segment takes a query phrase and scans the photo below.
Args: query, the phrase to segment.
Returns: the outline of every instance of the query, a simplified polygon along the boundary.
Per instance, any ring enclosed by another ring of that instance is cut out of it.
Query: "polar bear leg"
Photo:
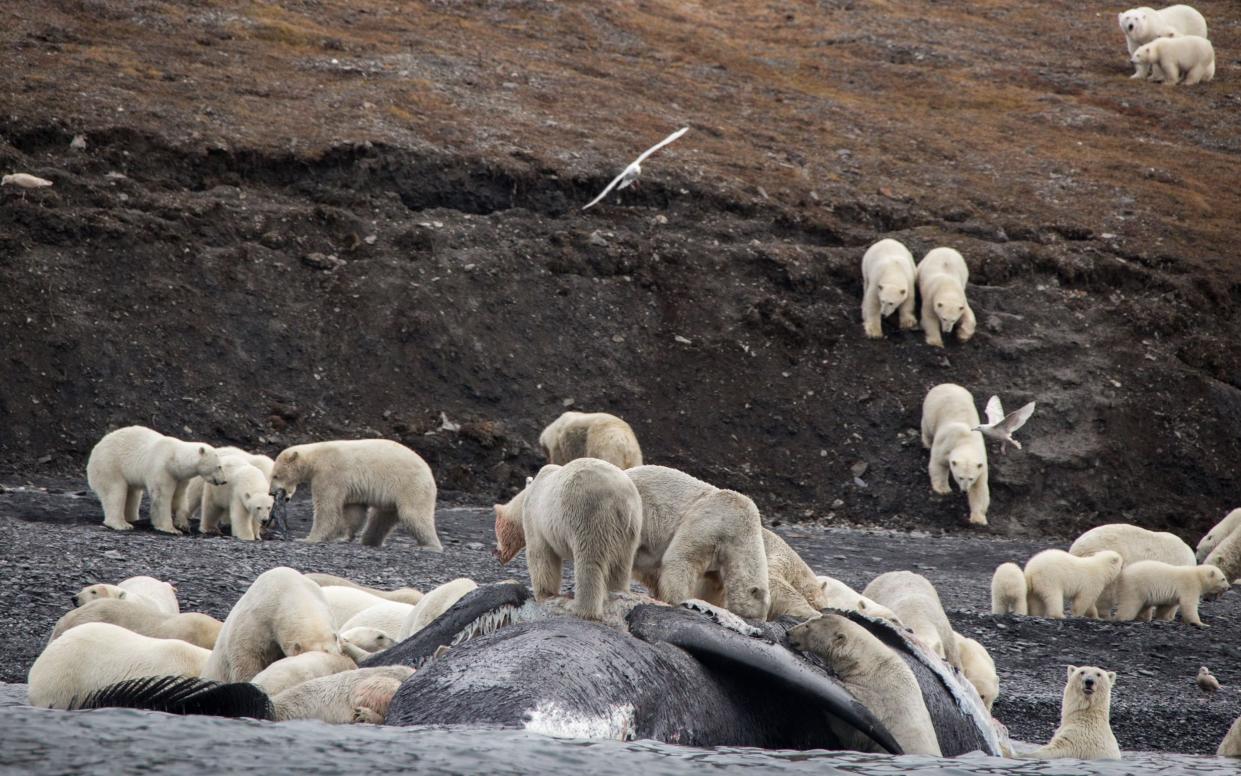
[[[1210,627],[1201,621],[1198,612],[1199,597],[1195,594],[1187,594],[1180,597],[1179,602],[1182,622],[1202,628]]]
[[[933,305],[924,300],[921,313],[921,326],[925,335],[925,340],[927,344],[935,347],[943,347],[943,341],[941,331],[941,325],[938,316],[935,314]]]
[[[1114,619],[1118,621],[1134,621],[1145,607],[1145,601],[1140,597],[1122,590],[1117,603]]]
[[[380,508],[376,507],[370,513],[361,536],[361,545],[380,547],[397,522],[398,516],[397,509],[390,507]]]
[[[246,541],[253,541],[257,539],[254,526],[249,513],[243,505],[234,498],[229,508],[229,516],[233,538]]]
[[[1052,619],[1064,619],[1064,602],[1063,591],[1058,587],[1047,586],[1044,590],[1031,590],[1031,597],[1037,597],[1041,616]]]
[[[527,555],[527,564],[536,600],[544,600],[560,593],[563,561],[550,546],[537,537],[528,536]]]
[[[947,495],[951,493],[951,489],[949,479],[950,471],[947,461],[947,456],[939,452],[933,444],[928,465],[928,471],[932,491],[941,495]]]
[[[200,500],[200,514],[199,533],[204,535],[211,534],[216,535],[220,533],[219,527],[220,519],[223,514],[223,509],[216,506],[209,496],[208,489],[204,487]]]
[[[1184,78],[1183,85],[1194,85],[1200,83],[1205,75],[1206,67],[1202,64],[1198,64],[1189,69]]]
[[[189,530],[189,522],[188,515],[182,507],[185,497],[187,489],[187,481],[181,480],[176,483],[171,502],[173,525],[184,532]]]
[[[657,589],[652,590],[660,600],[673,604],[677,604],[696,596],[696,591],[707,565],[696,557],[690,542],[679,532],[670,543],[662,558]]]
[[[901,330],[910,330],[918,327],[918,320],[916,312],[915,294],[910,293],[905,301],[900,305],[899,312],[899,324]]]
[[[964,342],[969,340],[975,333],[977,324],[976,319],[971,307],[967,304],[963,313],[955,329],[957,336],[959,342]]]
[[[1163,83],[1168,86],[1175,86],[1179,81],[1182,75],[1178,64],[1174,61],[1170,61],[1166,63],[1161,62],[1159,66],[1164,74],[1164,78]]]
[[[368,507],[364,504],[345,504],[342,510],[342,516],[346,529],[343,537],[345,542],[352,542],[359,532],[363,531],[367,521]]]
[[[862,305],[862,316],[865,334],[870,338],[883,338],[881,308],[876,284],[872,284],[865,289]]]
[[[434,494],[426,494],[416,499],[397,504],[397,514],[402,525],[413,534],[418,544],[425,549],[438,552],[443,550],[436,531],[435,520],[435,499]]]
[[[157,531],[177,535],[182,534],[173,524],[172,513],[173,497],[177,490],[178,484],[176,480],[169,475],[164,475],[147,484],[147,491],[150,497],[150,517],[152,525]]]
[[[313,513],[311,532],[301,541],[312,543],[329,541],[346,534],[347,529],[342,512],[344,507],[344,493],[335,488],[326,488],[312,485]]]
[[[115,530],[131,530],[132,526],[125,519],[129,487],[123,482],[116,482],[97,490],[104,514],[104,525]]]
[[[188,525],[188,520],[200,509],[202,492],[205,488],[205,481],[200,477],[193,477],[186,485],[182,498],[175,506],[176,512],[174,519],[179,525],[182,520]]]
[[[987,525],[987,514],[990,499],[989,494],[988,473],[984,470],[983,474],[972,484],[968,492],[968,499],[970,507],[969,523],[976,525]]]
[[[125,520],[129,523],[136,523],[139,517],[139,508],[143,493],[143,489],[139,487],[128,487],[125,506]]]
[[[576,615],[586,619],[601,619],[604,603],[607,597],[607,570],[597,559],[583,560],[574,557],[574,601],[573,608]]]
[[[1166,605],[1156,607],[1154,611],[1154,618],[1159,620],[1166,621],[1174,620],[1178,607],[1175,605]]]

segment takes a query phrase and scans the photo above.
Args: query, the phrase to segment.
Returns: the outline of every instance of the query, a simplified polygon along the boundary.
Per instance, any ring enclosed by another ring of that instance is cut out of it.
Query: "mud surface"
[[[1047,741],[1057,725],[1066,664],[1094,664],[1120,673],[1112,701],[1112,725],[1123,750],[1212,754],[1241,707],[1241,595],[1232,593],[1202,606],[1206,632],[1178,623],[1107,623],[1083,620],[1056,621],[989,614],[989,579],[996,564],[1008,560],[1023,561],[1043,546],[1031,541],[833,528],[805,523],[778,529],[817,572],[830,574],[860,589],[877,573],[910,568],[935,582],[955,629],[984,643],[997,663],[1002,689],[993,711],[1016,739],[1033,742]],[[22,682],[58,618],[70,608],[69,596],[88,584],[146,573],[175,582],[183,611],[202,611],[222,619],[257,574],[277,565],[338,574],[380,587],[411,585],[424,590],[462,575],[481,582],[515,578],[528,583],[523,554],[503,568],[488,553],[494,541],[491,511],[445,506],[436,514],[444,554],[419,551],[409,535],[398,529],[383,547],[274,541],[247,543],[226,538],[170,537],[152,532],[145,520],[126,536],[101,527],[98,503],[74,481],[44,482],[37,487],[0,491],[0,618],[0,682]],[[290,505],[290,522],[295,536],[304,536],[310,528],[309,502],[302,497]],[[1224,687],[1208,698],[1193,683],[1199,665],[1209,665]]]
[[[964,531],[964,498],[931,497],[916,429],[921,399],[932,384],[951,380],[1012,405],[1039,400],[1022,453],[992,457],[992,535],[1065,535],[1121,517],[1196,539],[1241,493],[1241,266],[1235,246],[1241,199],[1239,21],[1227,0],[1201,1],[1219,57],[1213,84],[1176,90],[1132,81],[1114,15],[1065,0],[1016,5],[987,2],[609,3],[222,0],[208,5],[124,0],[13,0],[0,7],[0,44],[8,54],[0,82],[0,166],[53,179],[47,191],[0,193],[0,366],[0,473],[78,475],[91,446],[110,428],[140,422],[170,433],[274,453],[288,444],[334,437],[389,436],[411,445],[431,463],[443,493],[477,502],[508,495],[537,464],[536,433],[566,407],[617,412],[635,425],[648,458],[750,494],[784,519]],[[886,235],[904,240],[916,254],[949,243],[967,256],[980,331],[972,342],[933,350],[914,332],[870,342],[861,335],[859,262],[866,245]],[[693,130],[647,163],[641,187],[584,213],[578,209],[642,148],[684,123]]]

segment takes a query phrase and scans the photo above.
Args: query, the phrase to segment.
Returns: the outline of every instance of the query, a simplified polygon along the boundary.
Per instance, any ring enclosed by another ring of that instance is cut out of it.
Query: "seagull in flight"
[[[657,144],[646,150],[633,162],[629,165],[615,178],[609,184],[596,198],[582,208],[584,210],[593,206],[603,199],[615,186],[622,190],[632,184],[636,185],[637,179],[641,173],[641,163],[656,151],[681,137],[689,130],[688,126],[675,131]]]
[[[1011,443],[1016,449],[1021,449],[1021,444],[1012,438],[1012,434],[1023,426],[1029,419],[1035,410],[1036,402],[1030,402],[1012,413],[1005,415],[1000,398],[994,395],[989,398],[985,411],[988,423],[977,426],[972,429],[1001,442],[1001,453],[1005,452],[1007,444]]]

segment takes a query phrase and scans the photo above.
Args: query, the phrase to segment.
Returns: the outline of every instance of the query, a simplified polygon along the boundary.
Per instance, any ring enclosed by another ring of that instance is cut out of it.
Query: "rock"
[[[594,230],[590,235],[587,242],[591,245],[599,247],[607,247],[609,244],[607,240],[602,236],[598,230]]]
[[[102,553],[102,555],[107,558],[114,560],[123,560],[124,556],[119,551],[115,550],[108,550]]]
[[[851,466],[851,473],[857,478],[863,477],[868,468],[868,463],[864,461],[859,461]]]
[[[484,550],[485,546],[480,542],[467,542],[464,546],[466,549],[478,551]]]
[[[338,257],[334,254],[327,255],[317,252],[313,252],[302,256],[302,263],[309,267],[320,270],[328,271],[332,271],[346,264],[346,262]]]

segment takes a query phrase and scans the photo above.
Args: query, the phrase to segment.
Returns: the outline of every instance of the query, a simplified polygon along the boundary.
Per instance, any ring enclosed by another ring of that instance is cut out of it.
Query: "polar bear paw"
[[[165,527],[155,526],[154,528],[156,531],[172,535],[182,535],[182,531],[178,530],[175,526],[169,527]]]
[[[105,521],[104,526],[111,529],[121,531],[126,531],[133,530],[133,525],[125,521],[121,521],[120,523],[116,523]]]
[[[880,322],[874,320],[865,322],[864,328],[866,336],[873,339],[883,338],[882,326]]]
[[[951,495],[951,486],[946,482],[938,482],[932,481],[931,488],[934,493],[941,495]]]
[[[981,513],[971,513],[969,517],[969,523],[973,525],[985,526],[988,524],[986,515]]]
[[[917,317],[911,314],[907,315],[902,314],[900,318],[900,330],[910,330],[917,329],[919,325]]]
[[[364,707],[355,707],[353,711],[353,723],[374,724],[383,724],[384,718],[372,709]]]

